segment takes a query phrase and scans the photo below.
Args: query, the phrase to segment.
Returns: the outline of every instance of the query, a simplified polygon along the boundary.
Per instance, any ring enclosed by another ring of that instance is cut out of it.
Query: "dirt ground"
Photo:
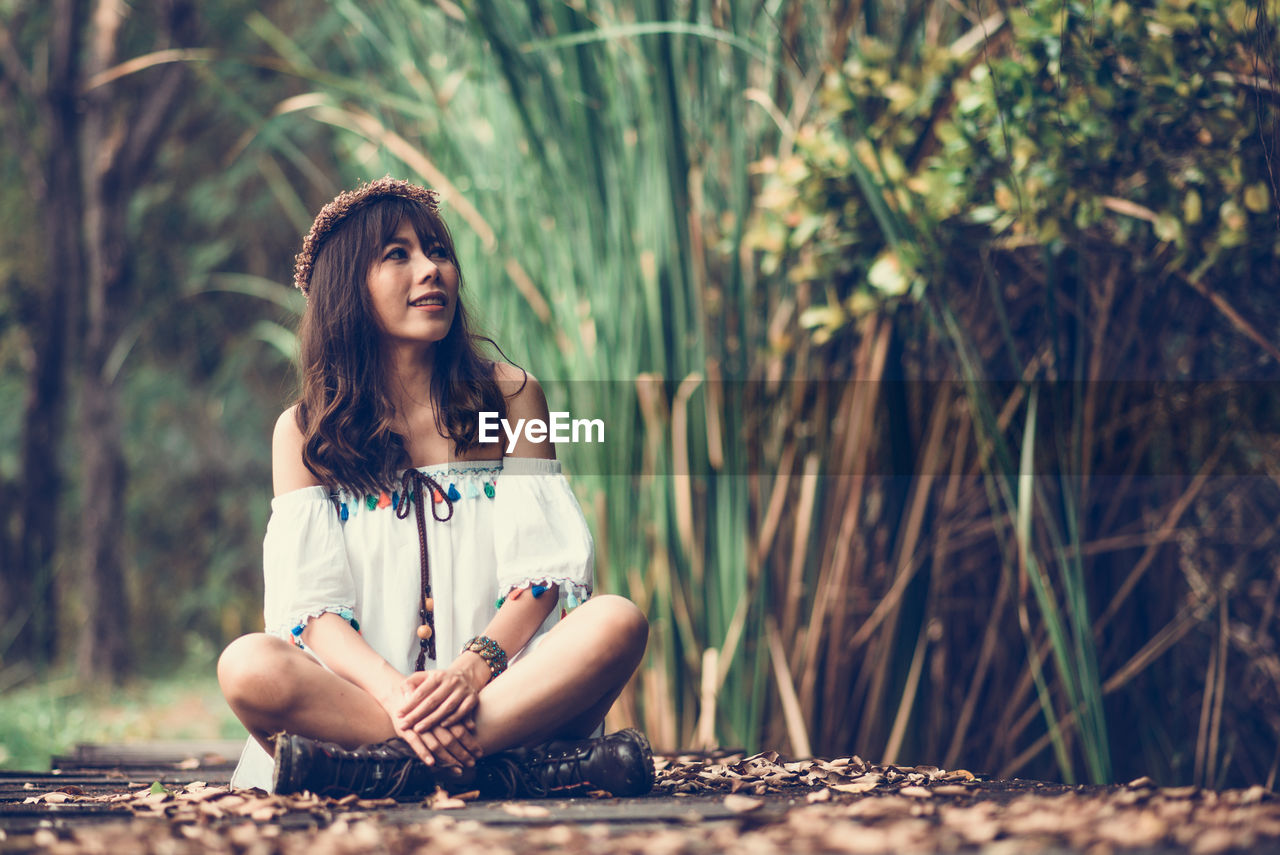
[[[160,768],[63,769],[60,774],[9,774],[0,781],[0,853],[118,853],[272,855],[276,853],[482,855],[549,853],[677,855],[724,852],[758,855],[800,852],[849,853],[957,852],[1012,853],[1169,853],[1280,852],[1280,798],[1263,788],[1218,792],[1186,788],[1157,788],[1144,778],[1123,786],[1074,788],[1037,782],[988,780],[964,770],[871,765],[856,757],[787,762],[770,752],[750,757],[691,755],[658,757],[658,784],[651,796],[619,800],[600,792],[589,798],[480,803],[468,794],[452,797],[441,791],[418,803],[320,798],[308,794],[284,797],[227,789],[227,766],[191,758]]]

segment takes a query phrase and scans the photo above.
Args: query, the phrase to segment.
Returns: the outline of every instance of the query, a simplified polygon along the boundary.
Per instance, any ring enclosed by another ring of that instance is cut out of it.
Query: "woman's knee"
[[[289,689],[287,657],[292,653],[284,641],[264,633],[255,633],[237,638],[223,652],[219,658],[217,668],[218,680],[224,696],[236,708],[254,708],[275,707],[287,702]]]
[[[637,656],[642,655],[646,645],[649,625],[642,611],[629,599],[616,595],[600,595],[590,600],[608,631],[618,644],[628,650],[634,651]]]

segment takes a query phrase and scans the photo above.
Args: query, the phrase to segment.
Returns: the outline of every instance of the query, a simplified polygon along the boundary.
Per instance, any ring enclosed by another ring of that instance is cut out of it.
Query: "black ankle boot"
[[[337,797],[354,794],[362,798],[393,798],[409,800],[423,797],[435,791],[438,779],[432,769],[422,762],[403,739],[398,738],[349,750],[337,745],[281,732],[275,739],[275,761],[273,788],[276,794],[288,794],[308,790],[320,795]]]
[[[655,774],[651,750],[646,738],[635,729],[627,729],[598,739],[550,741],[534,747],[506,751],[482,759],[476,768],[475,786],[484,798],[572,796],[603,789],[616,797],[643,795],[653,787]]]

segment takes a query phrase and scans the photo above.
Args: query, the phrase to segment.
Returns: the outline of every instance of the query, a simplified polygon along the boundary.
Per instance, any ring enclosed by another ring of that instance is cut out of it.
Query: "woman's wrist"
[[[478,693],[492,680],[492,674],[488,662],[477,653],[465,648],[449,667],[457,673]]]
[[[396,670],[388,663],[384,663],[384,667],[369,681],[370,685],[366,688],[384,708],[390,711],[398,709],[405,701],[405,676]]]

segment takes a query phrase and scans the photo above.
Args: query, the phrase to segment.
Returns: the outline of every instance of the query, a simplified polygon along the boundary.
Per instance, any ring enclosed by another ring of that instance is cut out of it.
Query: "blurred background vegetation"
[[[474,0],[0,1],[0,597],[0,764],[33,766],[76,737],[181,736],[172,709],[204,735],[236,734],[211,682],[219,646],[260,626],[260,542],[269,508],[269,428],[295,391],[291,262],[315,209],[357,180],[393,173],[438,188],[457,239],[471,305],[511,358],[541,378],[554,407],[607,421],[607,444],[562,449],[597,539],[599,587],[636,598],[654,624],[645,665],[613,716],[643,726],[659,747],[737,745],[1063,780],[1274,785],[1280,758],[1280,661],[1275,638],[1280,588],[1280,398],[1280,230],[1275,149],[1280,137],[1275,0],[849,0],[641,0],[635,3]]]

